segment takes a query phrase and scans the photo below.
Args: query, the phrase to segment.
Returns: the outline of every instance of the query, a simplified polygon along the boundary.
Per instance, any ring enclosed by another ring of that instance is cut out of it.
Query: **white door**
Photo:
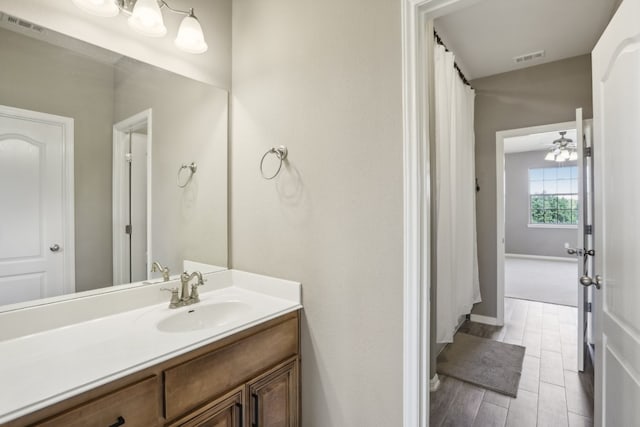
[[[640,420],[640,236],[638,225],[640,214],[640,170],[638,163],[640,156],[640,0],[624,0],[593,51],[592,57],[594,116],[595,229],[595,273],[600,276],[601,289],[594,292],[595,305],[596,351],[595,378],[595,425],[612,427],[625,426],[637,426]]]
[[[151,110],[146,110],[114,125],[113,130],[113,275],[114,285],[145,280],[149,277],[149,257],[150,237],[148,230],[150,223],[150,192]]]
[[[587,332],[590,321],[589,312],[591,308],[590,304],[590,289],[582,285],[580,281],[582,277],[589,278],[593,270],[593,241],[592,236],[593,214],[593,190],[591,144],[591,124],[583,119],[583,111],[580,107],[576,112],[576,143],[578,155],[578,192],[579,196],[576,249],[568,249],[569,254],[576,254],[578,264],[576,286],[578,295],[577,302],[577,369],[583,372],[587,353]]]
[[[73,269],[73,187],[72,138],[73,120],[56,116],[8,107],[0,106],[0,304],[15,303],[73,292],[75,276]],[[66,229],[71,223],[71,230]]]

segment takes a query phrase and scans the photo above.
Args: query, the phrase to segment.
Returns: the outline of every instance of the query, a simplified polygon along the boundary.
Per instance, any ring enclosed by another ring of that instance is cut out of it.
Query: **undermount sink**
[[[240,319],[251,311],[251,306],[245,303],[238,301],[223,302],[204,304],[197,304],[188,307],[164,319],[157,324],[158,330],[165,332],[184,332],[200,330],[222,326]]]

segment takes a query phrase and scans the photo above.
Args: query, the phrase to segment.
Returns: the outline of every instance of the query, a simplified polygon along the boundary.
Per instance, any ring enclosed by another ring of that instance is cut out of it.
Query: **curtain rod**
[[[459,67],[455,61],[454,62],[454,67],[464,84],[468,85],[472,90],[473,88]],[[437,43],[445,48],[445,49],[448,53],[450,51],[444,43],[436,31],[434,29],[434,36]]]

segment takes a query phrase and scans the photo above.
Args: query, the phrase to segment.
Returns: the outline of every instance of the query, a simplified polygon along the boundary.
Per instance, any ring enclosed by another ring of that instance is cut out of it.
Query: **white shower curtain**
[[[436,230],[437,248],[436,257],[437,315],[436,319],[437,343],[453,342],[453,335],[461,317],[470,313],[473,304],[481,301],[478,276],[475,203],[474,102],[475,93],[470,87],[464,84],[454,68],[454,55],[442,46],[435,44],[435,125],[436,169]]]

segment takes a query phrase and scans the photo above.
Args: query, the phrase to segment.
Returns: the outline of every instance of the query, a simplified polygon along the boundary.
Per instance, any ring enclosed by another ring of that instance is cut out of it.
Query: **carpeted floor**
[[[577,262],[571,260],[565,261],[543,260],[510,257],[505,256],[505,297],[522,299],[577,307]]]

